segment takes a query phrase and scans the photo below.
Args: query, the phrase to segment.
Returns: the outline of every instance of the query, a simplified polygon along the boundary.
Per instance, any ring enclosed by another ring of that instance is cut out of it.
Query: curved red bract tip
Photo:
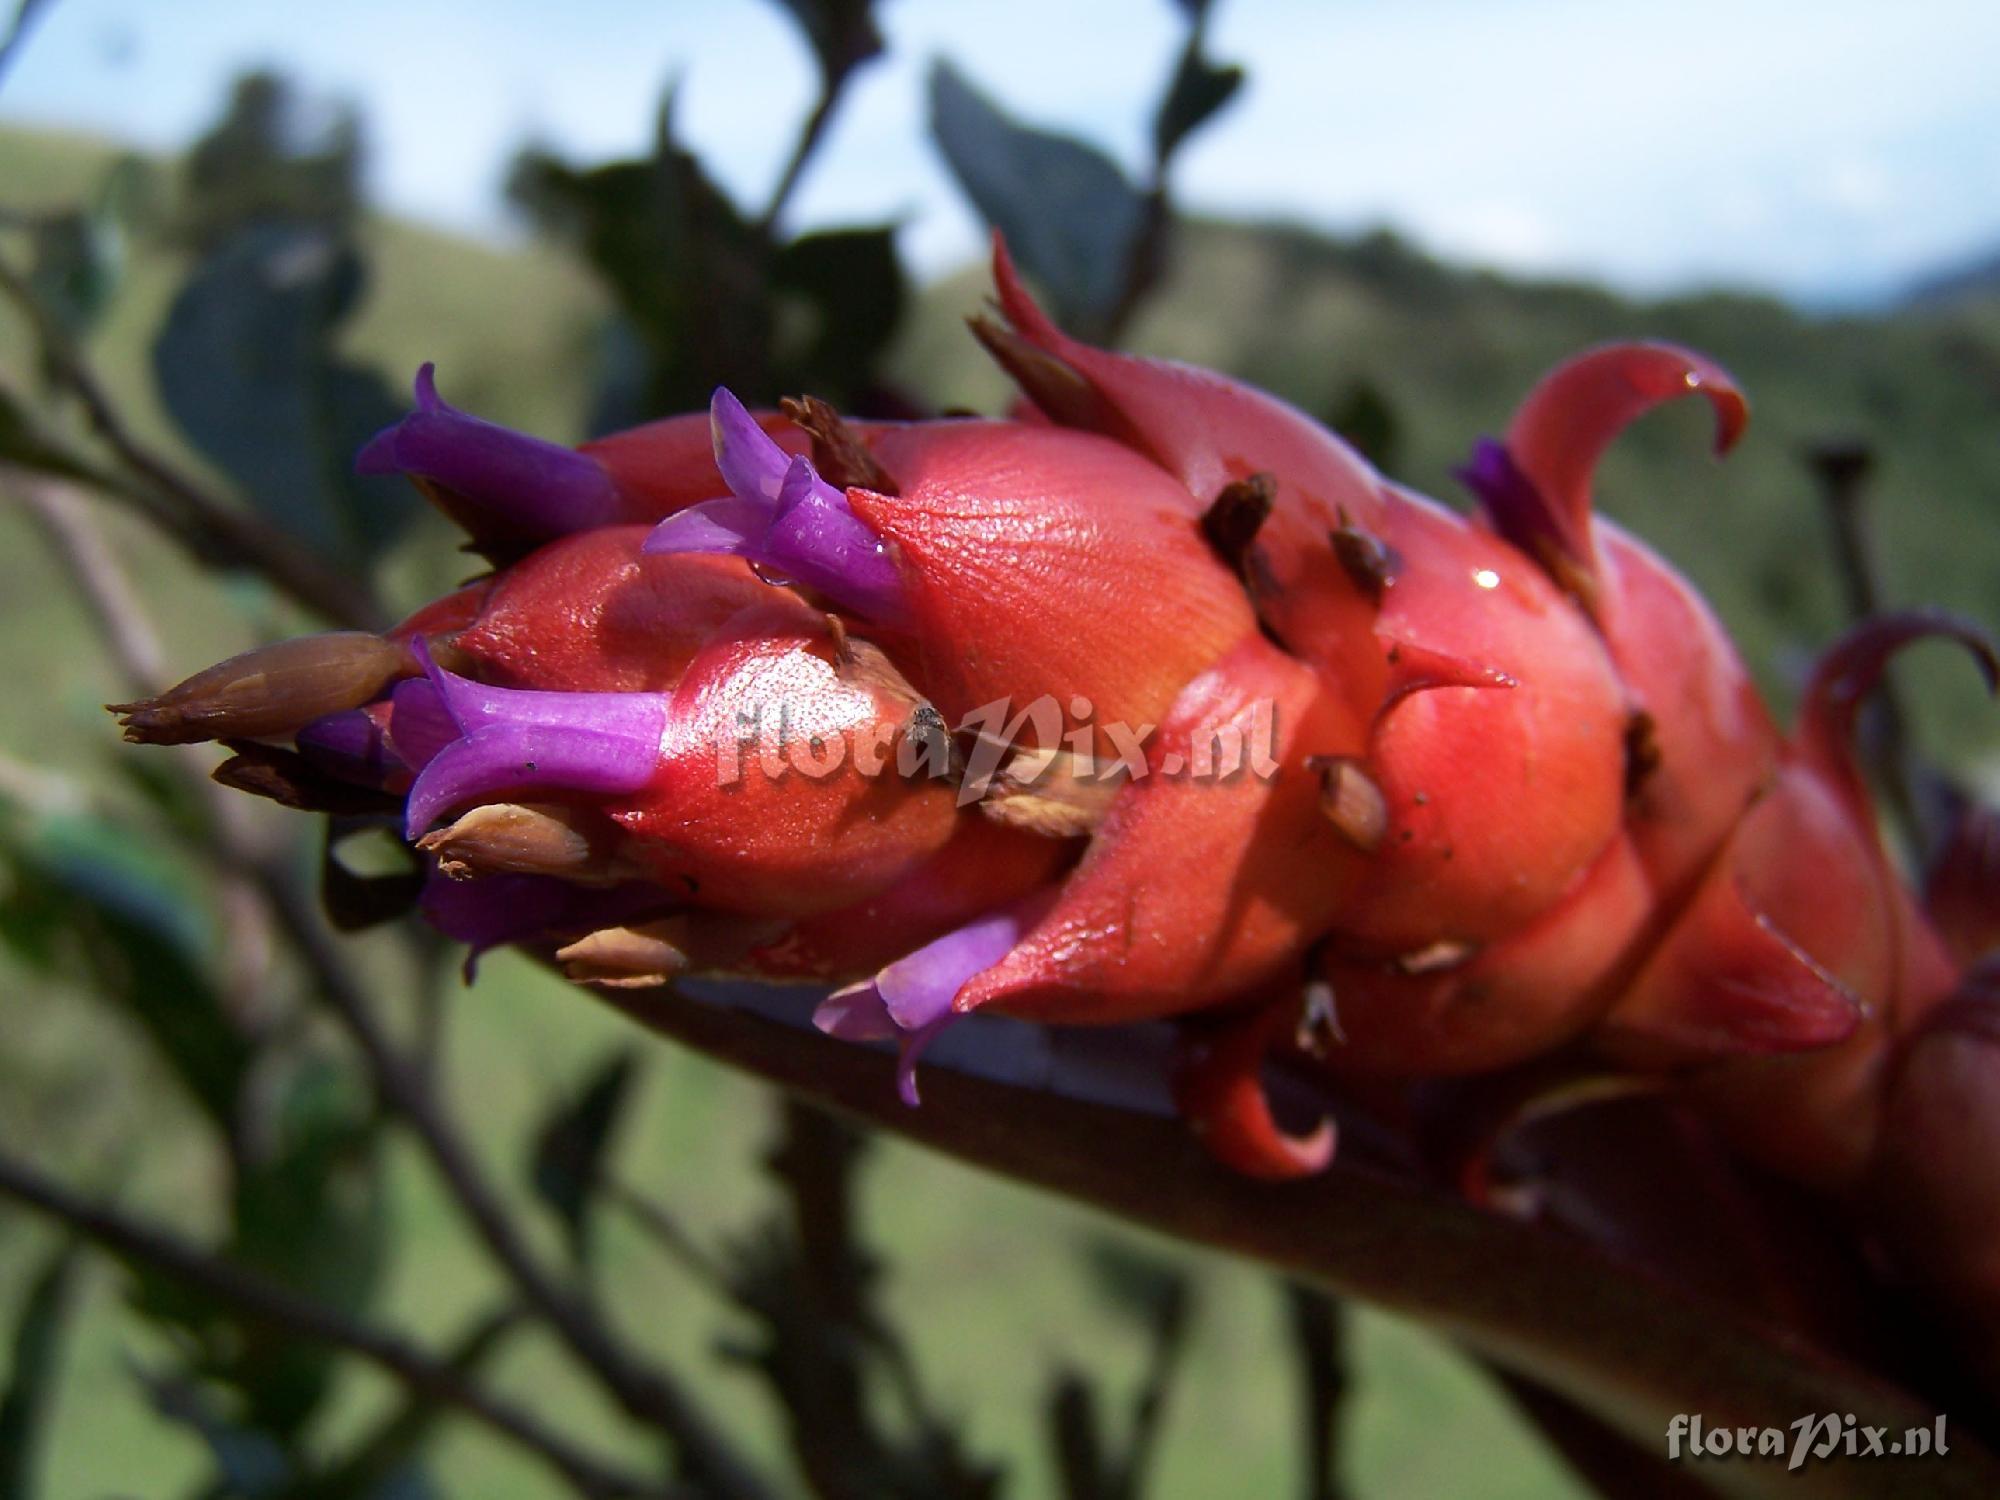
[[[1835,783],[1861,817],[1872,818],[1865,783],[1853,756],[1853,729],[1861,705],[1877,686],[1889,662],[1907,646],[1929,639],[1949,639],[1963,646],[1973,657],[1990,692],[2000,692],[2000,653],[1979,625],[1941,611],[1912,610],[1882,614],[1853,627],[1820,655],[1802,696],[1796,738],[1801,756]]]
[[[1542,555],[1552,542],[1570,565],[1588,576],[1596,569],[1590,529],[1593,477],[1602,453],[1629,424],[1659,404],[1688,395],[1702,395],[1715,413],[1715,451],[1719,457],[1734,447],[1748,423],[1748,402],[1731,375],[1714,361],[1676,345],[1656,341],[1601,345],[1557,366],[1536,383],[1515,413],[1506,435],[1505,452],[1540,503],[1541,516],[1495,516],[1501,532],[1533,555]]]
[[[1276,1122],[1260,1075],[1265,1056],[1294,1027],[1301,1003],[1295,996],[1250,1012],[1239,1012],[1214,1025],[1190,1026],[1182,1034],[1174,1071],[1173,1088],[1176,1105],[1206,1147],[1224,1166],[1264,1180],[1288,1180],[1313,1175],[1330,1165],[1337,1147],[1337,1129],[1332,1118],[1323,1118],[1312,1131],[1302,1136],[1288,1133]]]

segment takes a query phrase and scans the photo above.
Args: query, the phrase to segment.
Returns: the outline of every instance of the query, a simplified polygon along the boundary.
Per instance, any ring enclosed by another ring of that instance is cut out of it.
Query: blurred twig
[[[1338,1471],[1340,1428],[1350,1380],[1347,1365],[1347,1320],[1344,1306],[1324,1292],[1296,1281],[1284,1283],[1288,1323],[1298,1360],[1304,1422],[1304,1482],[1300,1491],[1306,1500],[1341,1500],[1345,1492]]]
[[[1803,457],[1818,483],[1822,510],[1828,522],[1845,609],[1851,622],[1859,623],[1882,612],[1884,599],[1879,557],[1869,513],[1869,486],[1876,462],[1872,447],[1860,441],[1827,440],[1809,446]],[[1862,721],[1859,746],[1879,791],[1887,798],[1900,827],[1913,838],[1923,840],[1925,832],[1917,810],[1915,773],[1906,716],[1893,684],[1885,679],[1876,689],[1875,702]]]
[[[249,569],[298,602],[337,623],[354,628],[376,628],[383,614],[365,581],[327,566],[302,546],[217,497],[139,439],[127,425],[73,337],[39,300],[25,277],[0,260],[0,293],[17,306],[32,328],[54,383],[77,400],[90,426],[122,468],[116,475],[90,467],[92,478],[108,495],[134,507],[201,561]]]
[[[0,1152],[0,1194],[61,1221],[92,1242],[122,1258],[154,1268],[234,1308],[244,1316],[297,1337],[340,1348],[379,1367],[413,1393],[451,1407],[479,1421],[544,1460],[579,1494],[602,1500],[631,1496],[690,1493],[617,1472],[579,1451],[529,1413],[470,1385],[414,1345],[348,1318],[260,1276],[113,1209],[87,1201],[26,1164]]]

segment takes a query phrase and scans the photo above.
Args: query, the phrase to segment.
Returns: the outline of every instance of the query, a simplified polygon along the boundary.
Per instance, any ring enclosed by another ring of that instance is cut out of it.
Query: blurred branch
[[[1294,1281],[1283,1284],[1289,1324],[1299,1365],[1304,1424],[1304,1483],[1300,1491],[1306,1500],[1340,1500],[1345,1492],[1338,1473],[1339,1441],[1343,1406],[1349,1390],[1346,1308],[1321,1290]]]
[[[884,43],[872,20],[871,0],[780,0],[803,30],[818,60],[821,84],[815,105],[803,123],[791,154],[755,227],[760,237],[768,241],[809,160],[814,154],[854,72],[881,53]]]
[[[362,630],[380,626],[381,608],[364,582],[327,566],[298,544],[217,497],[138,439],[126,424],[74,339],[36,296],[26,278],[0,260],[0,291],[29,321],[55,384],[76,398],[90,426],[128,473],[114,477],[94,471],[89,476],[110,496],[131,505],[205,563],[244,568],[257,573],[294,600],[340,624]]]
[[[526,1412],[467,1383],[418,1348],[394,1336],[353,1321],[252,1272],[219,1259],[161,1229],[86,1200],[22,1162],[0,1153],[0,1194],[50,1216],[117,1257],[149,1266],[235,1309],[245,1317],[300,1338],[337,1347],[377,1366],[414,1394],[447,1405],[480,1422],[539,1457],[579,1494],[601,1500],[634,1496],[688,1493],[616,1472],[578,1450]]]
[[[598,1188],[608,1200],[624,1211],[654,1244],[712,1291],[724,1296],[731,1295],[728,1273],[706,1250],[697,1243],[667,1210],[621,1179],[602,1174],[597,1180]]]
[[[136,593],[102,534],[91,521],[85,501],[71,487],[26,471],[0,469],[45,533],[78,590],[129,690],[141,695],[157,692],[165,681],[165,655],[158,636],[138,602]]]
[[[1872,447],[1860,441],[1827,440],[1809,446],[1803,457],[1818,484],[1822,511],[1827,519],[1849,622],[1858,623],[1881,613],[1884,598],[1879,557],[1869,513],[1869,488],[1876,461]],[[1876,689],[1875,702],[1861,723],[1860,748],[1880,792],[1887,798],[1899,824],[1911,837],[1922,839],[1925,832],[1917,813],[1916,786],[1907,717],[1892,682],[1886,679]]]
[[[664,1371],[641,1364],[579,1296],[557,1283],[531,1251],[514,1218],[435,1099],[422,1072],[398,1051],[343,962],[308,893],[282,862],[263,861],[260,867],[282,930],[313,971],[322,994],[363,1055],[382,1104],[411,1128],[472,1229],[512,1280],[524,1302],[539,1314],[633,1419],[655,1426],[674,1440],[687,1474],[714,1495],[740,1500],[763,1500],[770,1490],[729,1447],[710,1420]]]

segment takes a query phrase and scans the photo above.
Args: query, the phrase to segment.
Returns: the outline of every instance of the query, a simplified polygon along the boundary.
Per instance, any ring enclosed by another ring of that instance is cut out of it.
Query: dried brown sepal
[[[861,488],[892,497],[900,493],[896,480],[868,448],[858,432],[844,420],[829,403],[811,395],[785,398],[779,402],[782,413],[812,438],[812,461],[823,479],[840,488]]]
[[[1127,425],[1084,376],[1063,361],[1035,345],[995,318],[979,314],[968,319],[969,328],[984,348],[1041,412],[1059,425],[1112,434],[1124,434]]]
[[[1329,540],[1337,559],[1355,586],[1370,602],[1379,606],[1388,587],[1393,581],[1397,565],[1396,555],[1380,538],[1343,520],[1341,525],[1329,531]]]
[[[1060,838],[1086,835],[1095,829],[1128,777],[1123,761],[1105,761],[1046,746],[1021,752],[1002,765],[979,805],[983,814],[997,822],[1044,836]]]
[[[1661,759],[1656,722],[1651,714],[1643,710],[1636,710],[1628,719],[1623,738],[1624,770],[1624,789],[1627,799],[1636,798],[1660,767]]]
[[[610,989],[643,989],[664,986],[682,975],[730,965],[757,947],[781,937],[785,924],[775,920],[681,914],[645,923],[602,928],[557,950],[556,957],[570,981]]]
[[[367,632],[332,632],[275,643],[230,658],[152,697],[106,707],[120,717],[125,739],[131,743],[180,744],[229,738],[254,739],[290,733],[319,717],[367,704],[399,676],[414,674],[415,666],[402,645]]]
[[[1202,517],[1201,526],[1204,537],[1220,559],[1239,577],[1249,581],[1248,555],[1255,538],[1270,514],[1276,498],[1276,481],[1270,473],[1258,472],[1223,487]]]
[[[345,816],[363,816],[393,813],[402,807],[402,798],[325,775],[295,752],[250,741],[226,741],[233,754],[210,774],[219,785],[271,800],[291,809]]]
[[[615,827],[599,813],[562,804],[493,803],[474,807],[446,826],[423,836],[416,847],[436,857],[440,874],[462,880],[503,873],[552,876],[579,884],[608,886],[646,877],[644,868],[630,858]]]
[[[1386,799],[1380,788],[1357,759],[1344,756],[1309,756],[1307,764],[1319,773],[1321,780],[1320,810],[1348,842],[1363,853],[1372,853],[1379,848],[1387,832],[1388,814]]]

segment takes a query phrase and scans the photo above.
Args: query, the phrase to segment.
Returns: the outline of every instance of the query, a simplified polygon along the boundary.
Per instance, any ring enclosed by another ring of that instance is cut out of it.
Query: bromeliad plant
[[[1853,749],[1857,712],[1898,650],[1932,636],[1966,646],[1991,683],[2000,664],[1973,626],[1924,613],[1870,620],[1821,655],[1789,734],[1774,724],[1723,629],[1689,585],[1645,545],[1592,512],[1592,475],[1604,447],[1642,411],[1689,394],[1714,408],[1718,452],[1742,432],[1748,408],[1726,371],[1668,344],[1602,346],[1555,368],[1463,471],[1478,508],[1464,518],[1387,481],[1340,441],[1276,399],[1211,372],[1104,352],[1066,337],[1032,302],[997,248],[998,313],[974,329],[1021,393],[1009,418],[851,423],[811,398],[753,414],[723,389],[709,408],[568,449],[487,424],[444,403],[425,367],[413,411],[361,452],[365,473],[402,473],[463,528],[493,569],[385,634],[326,634],[250,652],[119,711],[133,741],[228,743],[221,780],[302,807],[391,814],[423,860],[428,919],[474,950],[513,942],[656,1016],[697,1001],[634,994],[702,974],[819,985],[814,1024],[836,1038],[896,1041],[901,1094],[915,1105],[917,1056],[944,1030],[994,1014],[1056,1028],[1170,1022],[1172,1096],[1209,1150],[1237,1172],[1278,1180],[1319,1172],[1336,1151],[1332,1119],[1303,1134],[1279,1125],[1266,1082],[1340,1103],[1373,1152],[1444,1175],[1480,1204],[1521,1209],[1523,1187],[1580,1182],[1616,1220],[1615,1178],[1715,1162],[1794,1183],[1955,1316],[1970,1363],[1990,1372],[2000,1351],[2000,989],[2000,884],[1990,814],[1968,812],[1924,900],[1898,873]],[[1553,1165],[1522,1146],[1560,1106],[1638,1092],[1702,1138],[1674,1158],[1654,1140],[1607,1164],[1602,1137]]]

